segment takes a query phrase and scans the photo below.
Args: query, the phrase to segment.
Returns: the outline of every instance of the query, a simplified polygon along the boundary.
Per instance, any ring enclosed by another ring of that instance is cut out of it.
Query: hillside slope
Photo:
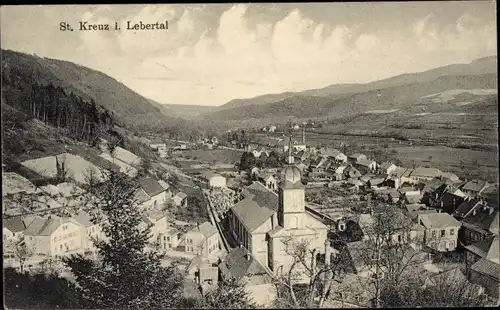
[[[324,117],[337,118],[367,112],[371,110],[398,109],[407,109],[412,110],[419,107],[423,104],[429,104],[421,97],[454,89],[497,89],[497,74],[478,74],[476,75],[445,75],[429,81],[415,83],[374,90],[342,96],[338,98],[311,96],[296,96],[277,102],[266,104],[243,106],[210,113],[205,115],[205,119],[222,120],[268,119],[279,122],[285,121],[290,118],[303,119],[317,117]]]
[[[308,90],[300,92],[289,92],[278,94],[271,94],[258,96],[253,98],[239,99],[235,99],[214,109],[212,112],[220,111],[239,107],[269,104],[284,101],[289,98],[296,97],[303,97],[302,101],[306,102],[310,100],[309,96],[322,97],[344,97],[350,94],[361,93],[381,89],[404,85],[428,82],[444,76],[458,76],[473,75],[496,74],[497,70],[497,59],[495,55],[474,60],[468,64],[455,64],[441,67],[421,72],[404,74],[385,79],[364,84],[334,84],[323,88]]]
[[[168,126],[177,126],[182,123],[179,119],[166,116],[146,99],[113,78],[101,72],[66,61],[39,57],[18,52],[2,49],[2,77],[9,76],[11,80],[16,81],[17,86],[9,92],[4,98],[7,104],[17,107],[18,103],[16,98],[26,97],[32,85],[46,85],[51,84],[64,90],[68,94],[72,93],[86,101],[95,101],[99,105],[110,112],[117,123],[135,130],[142,130],[159,129]]]

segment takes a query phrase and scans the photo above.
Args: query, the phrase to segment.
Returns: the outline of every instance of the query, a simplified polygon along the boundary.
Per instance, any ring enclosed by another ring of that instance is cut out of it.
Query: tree
[[[241,157],[239,166],[239,170],[242,171],[247,171],[254,167],[256,163],[255,157],[254,157],[253,153],[249,152],[244,152]]]
[[[20,265],[20,272],[23,273],[24,271],[24,266],[26,261],[32,254],[32,253],[23,240],[19,240],[21,241],[17,241],[14,245],[13,253],[14,255],[17,259]]]
[[[291,263],[289,267],[285,269],[276,280],[278,295],[276,306],[286,308],[321,307],[329,292],[331,281],[341,277],[341,273],[347,266],[346,255],[335,255],[328,258],[325,256],[321,259],[317,253],[316,249],[312,249],[308,240],[287,237],[283,239],[285,253],[291,257]],[[296,282],[304,278],[308,279],[308,283],[300,285]],[[327,247],[330,247],[329,241]]]
[[[172,307],[179,298],[181,278],[177,271],[177,266],[171,265],[165,268],[161,266],[162,254],[158,252],[156,248],[148,246],[151,232],[150,225],[144,228],[141,224],[141,215],[135,200],[135,194],[138,186],[136,181],[117,171],[108,171],[106,175],[106,181],[99,185],[88,189],[90,194],[95,198],[92,202],[92,220],[95,224],[99,223],[105,236],[99,240],[93,240],[97,250],[97,255],[100,259],[96,261],[86,258],[81,254],[62,259],[69,267],[75,276],[81,296],[96,308],[157,308]]]
[[[66,161],[63,157],[60,161],[58,157],[59,156],[55,156],[56,162],[56,168],[57,172],[56,173],[56,180],[59,184],[60,183],[66,182],[68,177],[69,177],[69,171],[66,165]]]
[[[265,166],[269,168],[273,168],[280,167],[280,162],[278,154],[274,151],[272,151],[268,154],[270,155],[266,157],[265,162]]]
[[[242,283],[233,279],[228,280],[223,280],[218,283],[218,287],[214,290],[209,292],[205,295],[201,304],[201,308],[210,309],[255,309],[256,305],[251,299]]]

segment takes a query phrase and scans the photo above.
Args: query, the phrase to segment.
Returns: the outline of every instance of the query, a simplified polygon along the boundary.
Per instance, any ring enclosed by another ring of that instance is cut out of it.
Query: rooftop
[[[498,209],[493,209],[489,207],[484,207],[482,208],[476,207],[475,212],[469,213],[469,215],[462,219],[464,225],[476,227],[485,231],[488,231],[495,234],[499,232],[499,220]]]
[[[25,235],[42,236],[49,236],[58,228],[62,225],[66,223],[71,222],[76,224],[81,225],[73,219],[65,217],[63,218],[53,215],[46,218],[36,217],[30,225],[29,225],[25,231]]]
[[[413,171],[411,175],[411,176],[422,177],[436,178],[441,176],[442,172],[442,171],[436,168],[419,167]]]
[[[260,226],[278,210],[278,196],[273,192],[266,188],[265,186],[258,182],[254,182],[253,184],[245,188],[245,193],[244,191],[245,198],[234,205],[231,210],[247,228],[252,232]]]
[[[420,215],[420,219],[422,223],[422,225],[428,229],[435,228],[452,227],[461,226],[461,223],[447,213],[433,213],[429,214],[422,214]]]
[[[151,197],[152,197],[161,193],[165,191],[166,189],[159,184],[158,181],[151,177],[142,178],[139,182],[141,188]]]
[[[192,232],[198,232],[202,234],[205,238],[208,238],[218,233],[218,232],[217,228],[212,225],[212,224],[208,222],[205,222],[195,227],[190,230]]]
[[[15,173],[9,172],[5,173],[2,173],[2,197],[9,194],[13,194],[21,192],[32,193],[35,191],[35,187],[30,181],[23,177]]]
[[[485,181],[479,180],[473,180],[466,182],[461,189],[463,190],[475,192],[479,192],[484,188],[485,188],[487,184]]]
[[[6,219],[3,219],[3,227],[7,229],[13,233],[16,233],[25,231],[26,227],[25,222],[24,222],[22,217],[21,216],[18,216],[10,218]]]
[[[266,272],[262,266],[252,257],[244,247],[239,247],[232,250],[219,265],[223,278],[227,279],[232,278],[239,280],[246,276],[258,275],[262,274],[266,274]]]

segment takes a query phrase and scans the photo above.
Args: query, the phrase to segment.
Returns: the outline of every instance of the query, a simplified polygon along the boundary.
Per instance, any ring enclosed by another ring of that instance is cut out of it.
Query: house
[[[173,192],[172,190],[173,195],[171,199],[174,205],[180,207],[180,206],[185,207],[187,206],[187,194],[175,188],[173,188]]]
[[[243,247],[239,247],[232,249],[224,259],[218,266],[221,279],[226,280],[234,279],[244,285],[245,289],[253,301],[260,307],[272,307],[272,301],[274,301],[276,297],[276,291],[271,278],[267,273],[263,266]]]
[[[77,252],[84,252],[86,230],[85,227],[72,218],[66,217],[59,217],[51,214],[47,217],[35,217],[26,229],[24,233],[24,240],[26,245],[32,253],[50,256],[56,256],[69,254]]]
[[[211,256],[219,251],[220,245],[219,234],[217,230],[213,225],[208,222],[203,223],[198,225],[192,229],[188,231],[185,235],[185,251],[197,255],[202,255],[205,257]]]
[[[334,173],[337,174],[344,174],[345,169],[348,167],[346,164],[343,164],[335,168]]]
[[[298,167],[299,169],[302,173],[306,173],[309,167],[305,164],[304,163],[300,163],[296,165],[297,169]]]
[[[397,166],[395,164],[388,162],[383,162],[378,168],[379,172],[383,174],[387,174],[389,175],[396,170]]]
[[[417,221],[420,214],[431,214],[438,213],[437,211],[432,209],[428,209],[426,205],[417,203],[418,204],[409,204],[405,205],[403,212],[410,218],[415,221]]]
[[[361,153],[355,153],[349,156],[348,157],[348,161],[352,163],[356,163],[359,160],[363,159],[367,159],[367,156]]]
[[[388,185],[396,189],[400,187],[405,183],[410,183],[410,175],[413,171],[413,169],[409,169],[402,167],[398,167],[389,175],[388,184]]]
[[[372,188],[377,188],[383,186],[384,183],[386,179],[386,176],[376,176],[372,178],[371,177],[368,181],[368,186]]]
[[[206,295],[210,291],[216,289],[218,285],[219,271],[218,267],[212,264],[201,256],[196,256],[191,262],[186,269],[190,276],[194,278],[194,282],[199,290],[200,290],[202,295]]]
[[[27,226],[25,220],[20,216],[15,216],[17,217],[5,218],[3,220],[3,239],[4,245],[8,244],[9,242],[13,242],[17,241],[22,240]]]
[[[142,213],[142,221],[147,225],[151,226],[151,235],[150,242],[162,242],[161,237],[165,234],[169,227],[169,225],[166,212],[158,208],[152,208],[147,210]]]
[[[480,199],[472,198],[468,196],[467,196],[463,202],[457,208],[452,215],[459,220],[464,218],[470,215],[474,209],[478,209],[485,208],[487,205]]]
[[[453,214],[454,212],[458,207],[464,201],[464,197],[461,197],[449,192],[445,192],[439,199],[436,205],[433,205],[440,208],[445,212],[449,214]]]
[[[499,244],[500,242],[498,234],[486,239],[469,245],[465,247],[466,253],[466,271],[468,279],[472,283],[482,286],[487,294],[492,297],[498,299],[499,295],[499,279],[500,273],[499,250]]]
[[[419,167],[413,171],[410,176],[410,181],[414,184],[416,184],[422,181],[427,181],[431,180],[435,178],[440,178],[442,174],[442,171],[436,168]]]
[[[252,151],[253,156],[256,158],[260,158],[260,157],[262,154],[262,152],[256,149]]]
[[[332,158],[336,161],[345,163],[348,159],[347,156],[338,150],[337,149],[325,148],[321,148],[319,151],[321,155],[326,156]]]
[[[478,197],[481,192],[484,189],[488,186],[487,182],[480,180],[471,180],[464,183],[460,188],[463,192],[473,197]]]
[[[210,171],[205,171],[202,175],[203,178],[209,188],[225,188],[226,186],[226,179],[225,177]]]
[[[344,169],[344,176],[345,174],[346,178],[355,179],[360,178],[362,175],[360,171],[354,167],[353,166],[349,166]]]
[[[491,236],[499,233],[499,220],[498,209],[480,204],[479,204],[465,217],[461,219],[462,226],[459,234],[460,240],[463,244],[468,245],[472,243],[487,239]]]
[[[95,224],[92,222],[92,218],[90,214],[81,210],[77,212],[71,217],[74,219],[85,228],[85,236],[83,244],[83,248],[87,251],[94,250],[94,240],[98,240],[103,239],[104,235],[99,224]]]
[[[175,249],[179,246],[181,239],[181,232],[177,229],[172,227],[163,232],[160,232],[159,237],[159,241],[161,248],[165,249],[167,251],[174,249]]]
[[[161,149],[165,149],[167,148],[165,143],[156,143],[154,144],[150,144],[150,148],[155,151],[157,151]]]
[[[445,181],[449,181],[451,183],[459,183],[460,181],[459,177],[456,175],[450,172],[442,172],[441,177],[442,180]]]
[[[269,132],[275,132],[277,128],[276,126],[272,125],[269,127]]]
[[[155,179],[151,177],[142,178],[139,182],[139,188],[136,194],[136,200],[140,209],[143,210],[158,206],[162,206],[167,200],[171,196],[170,191],[168,191]]]
[[[411,187],[400,187],[398,191],[405,200],[406,201],[411,204],[416,203],[420,203],[421,199],[422,198],[421,193],[418,189]]]
[[[278,181],[272,174],[268,174],[263,180],[266,187],[272,190],[277,190],[278,186]]]
[[[426,228],[425,235],[425,244],[430,248],[439,252],[454,251],[457,246],[458,233],[461,225],[462,224],[447,213],[431,213],[429,214],[418,214],[418,223]]]
[[[257,181],[245,188],[245,198],[241,200],[230,209],[229,220],[229,229],[235,240],[244,246],[257,261],[275,273],[282,269],[284,273],[292,262],[292,258],[285,250],[285,243],[289,238],[293,240],[298,239],[308,240],[310,249],[323,249],[327,231],[327,227],[305,210],[305,187],[302,182],[300,170],[290,163],[284,171],[282,180],[279,186],[278,195]],[[297,281],[304,280],[300,277]]]

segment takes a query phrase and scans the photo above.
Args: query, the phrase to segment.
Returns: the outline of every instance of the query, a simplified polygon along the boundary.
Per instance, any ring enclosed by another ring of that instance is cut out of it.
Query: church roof
[[[231,208],[232,211],[249,231],[252,232],[262,225],[262,224],[278,210],[278,196],[274,193],[258,182],[254,182],[253,184],[245,188],[246,192],[246,197]]]

